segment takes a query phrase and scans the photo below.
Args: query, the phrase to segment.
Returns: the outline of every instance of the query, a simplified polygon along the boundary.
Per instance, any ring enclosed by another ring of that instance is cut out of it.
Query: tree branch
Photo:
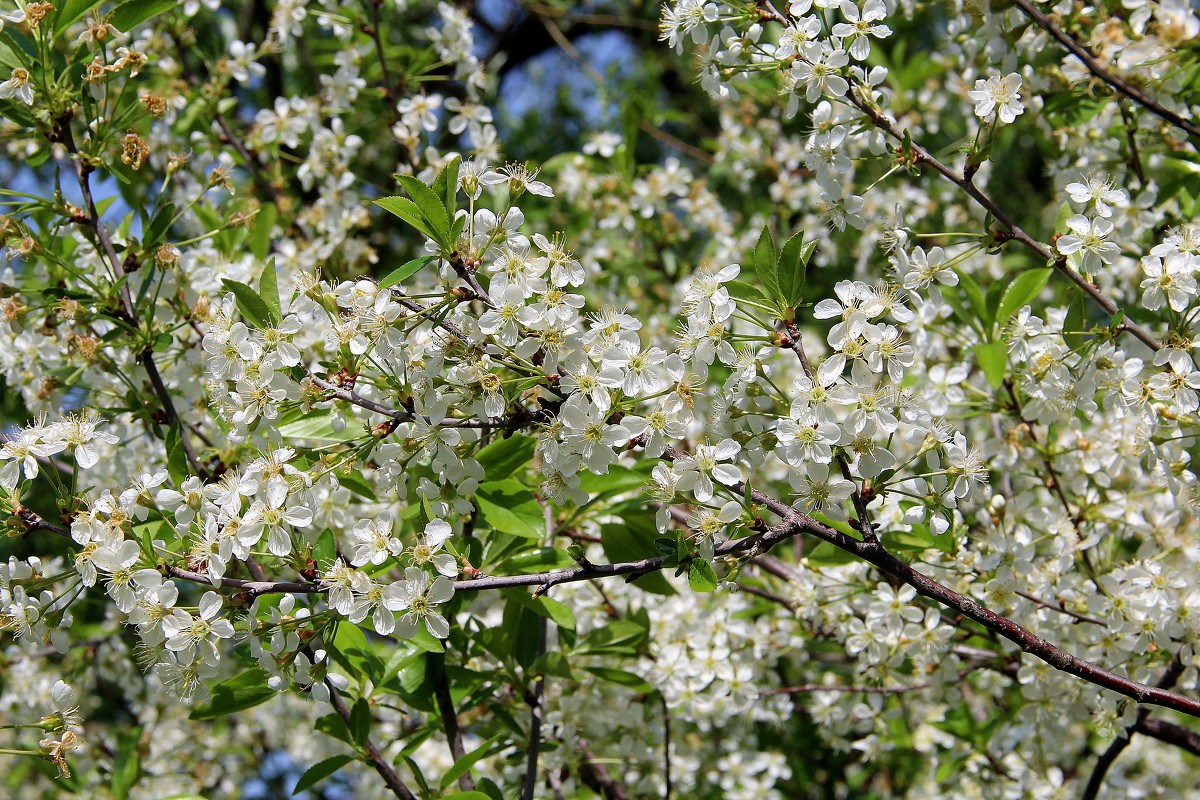
[[[367,738],[363,746],[373,766],[383,779],[385,783],[395,796],[403,800],[417,800],[411,792],[400,780],[393,768],[382,755],[372,740]],[[325,682],[330,694],[330,702],[351,730],[351,712],[335,686],[327,678]]]
[[[1002,208],[964,176],[957,173],[915,142],[911,142],[910,147],[919,162],[927,163],[945,178],[958,187],[1008,229],[1008,236],[1031,250],[1047,263],[1074,283],[1111,316],[1122,310],[1094,284],[1071,267],[1065,259],[1053,253],[1023,230]],[[875,126],[890,137],[898,141],[904,141],[904,134],[870,102],[864,100],[856,94],[855,87],[851,87],[845,95],[849,102],[866,114]],[[1123,328],[1156,352],[1162,348],[1162,344],[1138,324],[1127,318],[1122,323]]]
[[[434,692],[452,756],[457,764],[466,754],[445,667],[445,653],[430,654],[431,659],[436,661],[438,668],[434,683]],[[469,770],[465,770],[457,780],[462,791],[474,791],[476,787]]]
[[[1091,73],[1115,90],[1143,106],[1152,113],[1176,127],[1196,137],[1200,137],[1200,126],[1193,122],[1167,109],[1121,77],[1101,66],[1095,57],[1081,44],[1059,28],[1029,0],[1013,0],[1014,4],[1028,17],[1048,33],[1084,64]]]
[[[1150,709],[1140,709],[1135,723],[1125,728],[1119,736],[1115,739],[1098,759],[1081,796],[1081,800],[1095,800],[1102,788],[1105,776],[1112,765],[1131,742],[1133,734],[1149,719]],[[1173,685],[1184,671],[1185,667],[1178,652],[1155,685],[1164,690]]]
[[[71,155],[75,174],[87,212],[86,225],[92,230],[112,268],[115,281],[120,282],[119,297],[122,310],[128,321],[136,329],[139,325],[139,317],[133,304],[127,281],[121,282],[126,275],[123,262],[118,256],[103,224],[95,204],[90,185],[90,177],[93,167],[84,161],[76,144],[68,120],[57,125],[64,144]],[[203,480],[207,480],[207,472],[202,466],[193,445],[188,427],[181,422],[171,396],[159,372],[151,348],[144,346],[138,357],[162,406],[168,425],[179,425],[181,443],[191,470]]]

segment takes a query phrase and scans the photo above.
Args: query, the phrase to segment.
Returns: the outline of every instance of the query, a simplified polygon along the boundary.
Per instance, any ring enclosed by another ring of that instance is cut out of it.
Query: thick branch
[[[1101,66],[1095,57],[1081,44],[1059,28],[1029,0],[1013,0],[1014,4],[1028,17],[1047,32],[1084,64],[1091,73],[1118,92],[1133,100],[1160,118],[1194,136],[1200,137],[1200,126],[1193,122],[1167,109],[1121,77]]]

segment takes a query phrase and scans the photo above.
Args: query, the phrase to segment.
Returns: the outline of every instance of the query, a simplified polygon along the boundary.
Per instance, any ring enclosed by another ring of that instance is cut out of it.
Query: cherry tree
[[[459,798],[1183,797],[1194,791],[1200,705],[1196,437],[1200,429],[1200,373],[1194,357],[1200,263],[1200,17],[1188,2],[929,4],[900,0],[623,4],[161,0],[0,2],[0,125],[3,132],[0,298],[0,509],[9,535],[0,575],[0,706],[8,791],[31,797],[183,798],[241,796]]]

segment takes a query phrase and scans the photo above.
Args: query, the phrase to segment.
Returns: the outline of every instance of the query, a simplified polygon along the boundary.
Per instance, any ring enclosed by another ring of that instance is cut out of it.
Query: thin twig
[[[1044,608],[1058,612],[1071,617],[1080,622],[1085,622],[1102,626],[1108,628],[1108,623],[1101,619],[1084,615],[1070,610],[1060,601],[1056,603],[1035,596],[1017,589],[1014,593]]]
[[[363,747],[373,766],[383,779],[385,783],[395,796],[403,800],[417,800],[411,791],[403,784],[390,764],[383,756],[371,739],[367,737]],[[327,678],[325,682],[330,695],[330,702],[349,728],[351,724],[351,712],[337,689]]]
[[[758,694],[764,696],[785,694],[808,693],[822,691],[864,693],[873,694],[897,694],[930,688],[930,684],[919,684],[887,687],[865,686],[823,685],[810,684],[803,685],[760,690]]]
[[[77,180],[87,212],[86,223],[100,243],[102,251],[111,265],[115,281],[120,283],[119,298],[123,312],[129,323],[135,328],[139,326],[139,318],[129,290],[128,281],[121,281],[126,275],[123,261],[119,258],[103,224],[93,198],[90,183],[91,166],[84,161],[76,144],[68,121],[59,124],[63,142],[71,156]],[[151,349],[146,345],[138,357],[162,406],[168,425],[179,425],[180,441],[192,472],[203,480],[207,479],[207,472],[202,466],[193,445],[187,425],[182,424],[171,396],[159,372]]]
[[[919,163],[927,163],[940,174],[958,187],[1008,229],[1007,237],[1029,248],[1043,260],[1074,283],[1110,315],[1116,314],[1121,309],[1093,283],[1085,278],[1068,264],[1066,259],[1055,254],[1027,233],[994,201],[978,189],[972,182],[943,163],[925,149],[914,142],[909,142],[912,152]],[[897,141],[904,141],[905,134],[873,104],[859,97],[853,86],[845,94],[846,99],[865,114],[878,129]],[[1161,350],[1163,344],[1138,324],[1126,318],[1121,325],[1153,351]]]
[[[1014,4],[1027,16],[1046,31],[1084,64],[1091,73],[1118,92],[1133,100],[1162,119],[1194,136],[1200,137],[1200,126],[1193,122],[1167,109],[1121,77],[1101,66],[1095,57],[1080,43],[1060,29],[1049,17],[1044,14],[1029,0],[1013,0]]]

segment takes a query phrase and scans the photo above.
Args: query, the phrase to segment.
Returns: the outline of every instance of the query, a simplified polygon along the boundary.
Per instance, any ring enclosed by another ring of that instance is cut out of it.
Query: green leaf
[[[349,727],[354,742],[360,746],[365,746],[370,734],[372,720],[369,702],[364,698],[359,698],[355,703],[351,711]]]
[[[612,465],[607,474],[598,474],[584,471],[581,475],[580,488],[594,498],[614,495],[645,487],[651,481],[648,472],[619,465]],[[645,468],[651,469],[653,465],[648,463]]]
[[[651,686],[643,677],[627,671],[615,668],[599,666],[583,667],[587,671],[606,681],[627,687],[637,692],[647,693],[653,690]]]
[[[317,719],[314,725],[314,729],[350,745],[353,745],[348,729],[343,718],[339,714],[331,713]]]
[[[528,550],[504,560],[502,564],[501,572],[505,574],[529,574],[573,567],[576,563],[569,553],[561,548],[541,547],[532,550]]]
[[[476,748],[459,759],[455,763],[443,776],[440,781],[440,788],[444,790],[456,781],[481,759],[497,751],[496,745],[507,739],[503,733],[489,739]],[[487,795],[480,792],[459,792],[452,796],[477,795],[487,799]]]
[[[461,791],[447,795],[443,795],[442,800],[492,800],[489,795],[479,791]]]
[[[61,6],[54,25],[55,34],[60,34],[68,26],[102,4],[105,0],[67,0]]]
[[[1085,299],[1082,290],[1076,290],[1072,292],[1072,296],[1064,322],[1063,331],[1063,338],[1068,347],[1076,350],[1082,347],[1084,343],[1084,331],[1087,327]]]
[[[776,266],[776,273],[781,299],[788,307],[796,307],[802,300],[807,287],[807,265],[816,246],[816,241],[805,243],[802,233],[796,233],[785,243]]]
[[[456,156],[440,170],[434,181],[433,188],[436,195],[441,198],[445,211],[450,219],[454,219],[457,207],[458,179],[461,157]]]
[[[828,567],[841,566],[857,562],[859,559],[854,555],[827,542],[822,542],[805,555],[805,559],[810,566],[819,567]]]
[[[732,280],[724,284],[731,297],[739,299],[754,300],[771,300],[772,298],[762,289],[744,281],[736,280]]]
[[[539,539],[546,535],[545,519],[539,504],[531,491],[516,480],[509,480],[485,482],[479,486],[476,495],[476,501],[491,527],[499,531],[524,538]]]
[[[268,327],[271,323],[271,314],[268,306],[254,289],[243,283],[229,279],[221,279],[225,288],[233,293],[237,301],[237,305],[243,316],[257,327]]]
[[[158,15],[174,8],[177,4],[177,0],[130,0],[118,6],[109,19],[112,25],[122,32],[127,32],[138,25]]]
[[[267,685],[267,674],[263,669],[255,668],[243,672],[236,676],[212,687],[210,700],[192,711],[188,718],[192,720],[209,720],[229,715],[258,705],[274,697],[277,693]]]
[[[418,207],[413,201],[406,198],[397,196],[384,198],[374,201],[375,204],[399,217],[430,239],[437,240],[434,230],[426,220]]]
[[[966,294],[975,315],[975,321],[982,326],[981,330],[985,335],[993,329],[992,315],[987,305],[984,293],[976,281],[968,274],[956,268],[955,272],[959,275],[960,285]]]
[[[117,755],[113,765],[111,776],[111,787],[114,800],[126,800],[130,789],[135,784],[140,773],[140,761],[139,742],[143,728],[139,726],[118,735]]]
[[[521,588],[502,589],[502,594],[506,599],[532,611],[540,616],[549,619],[562,628],[573,631],[577,625],[573,610],[568,606],[556,600],[545,596],[534,598]]]
[[[149,225],[145,228],[143,239],[146,246],[154,246],[164,240],[170,228],[171,223],[177,211],[173,203],[167,202],[155,215]]]
[[[993,389],[997,389],[1003,384],[1007,371],[1007,345],[1002,341],[994,341],[976,345],[974,349],[980,366]]]
[[[260,207],[259,212],[255,217],[253,230],[248,239],[252,255],[257,259],[264,259],[271,251],[271,238],[274,226],[278,218],[277,207],[272,203],[266,203]]]
[[[479,451],[476,455],[476,459],[484,469],[487,481],[496,481],[508,478],[531,461],[536,449],[536,438],[519,434],[515,434],[509,438],[496,440]]]
[[[531,673],[551,677],[557,677],[569,680],[575,680],[575,675],[571,672],[568,660],[563,653],[553,651],[540,654],[529,669]]]
[[[762,286],[767,297],[778,300],[782,300],[782,295],[777,276],[777,262],[775,245],[770,232],[769,226],[764,226],[753,252],[751,261],[756,278]]]
[[[450,220],[443,203],[436,192],[416,177],[397,174],[396,179],[408,193],[430,228],[437,235],[430,237],[447,250],[453,249],[453,242],[449,241],[450,227]]]
[[[339,432],[333,429],[329,411],[314,411],[307,414],[300,413],[279,425],[278,429],[282,436],[289,439],[299,439],[319,443],[343,442],[358,438],[363,435],[362,427],[350,426]]]
[[[275,258],[271,257],[266,263],[261,274],[259,283],[260,287],[260,296],[268,310],[268,318],[273,326],[279,325],[282,320],[282,309],[278,286],[278,279]]]
[[[315,764],[303,773],[292,789],[292,794],[297,795],[313,786],[322,780],[334,774],[342,767],[354,760],[350,755],[338,755],[326,759]]]
[[[181,438],[180,422],[176,421],[168,428],[165,439],[165,448],[167,452],[167,471],[174,485],[179,488],[190,474],[190,470]]]
[[[613,563],[643,559],[663,555],[655,546],[655,541],[658,535],[652,516],[647,520],[643,512],[643,516],[626,515],[622,524],[604,524],[601,529],[601,542],[606,558]],[[676,590],[660,572],[653,572],[637,578],[632,585],[648,592],[668,596],[676,594]]]
[[[703,592],[712,592],[717,588],[718,584],[717,576],[713,567],[708,561],[699,557],[691,559],[688,568],[688,578],[689,584],[694,591]]]
[[[381,280],[379,284],[379,289],[386,289],[398,284],[415,274],[426,266],[436,258],[435,256],[425,256],[411,260],[390,273]]]
[[[1051,268],[1038,268],[1025,271],[1009,284],[1001,299],[995,318],[995,325],[1002,329],[1010,317],[1021,308],[1033,301],[1046,285],[1053,271]]]

